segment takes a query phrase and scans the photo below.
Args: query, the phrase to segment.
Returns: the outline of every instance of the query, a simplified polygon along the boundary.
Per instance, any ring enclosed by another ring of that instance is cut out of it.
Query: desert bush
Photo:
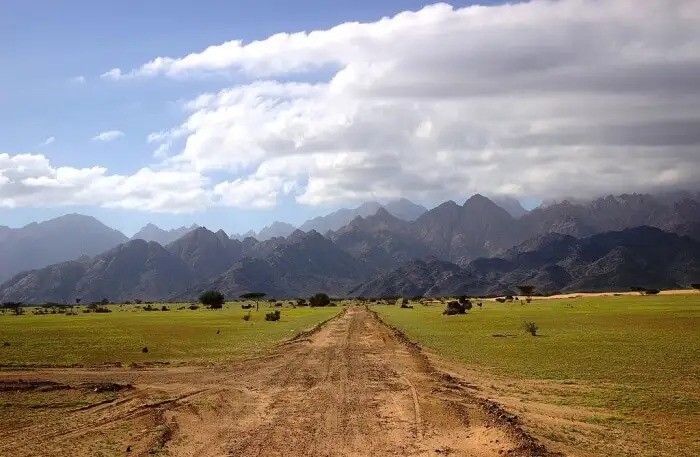
[[[700,291],[700,283],[695,283],[691,284],[691,287],[699,291]]]
[[[330,303],[330,299],[328,295],[324,293],[318,293],[309,298],[309,302],[311,307],[321,307],[328,306]]]
[[[243,309],[252,309],[253,307],[253,305],[251,304],[242,304],[241,307]]]
[[[195,310],[199,309],[199,306],[195,304],[190,304],[188,307],[189,310]]]
[[[276,311],[266,313],[265,318],[266,321],[279,321],[281,317],[281,311],[279,310],[274,310]]]
[[[653,289],[647,289],[644,291],[644,295],[656,295],[660,293],[660,291],[659,289],[655,289],[651,288]]]
[[[213,290],[209,290],[202,293],[199,298],[200,302],[205,305],[213,309],[221,309],[225,301],[225,297],[221,292]]]
[[[448,315],[465,314],[466,312],[465,306],[457,301],[449,301],[446,308],[443,312],[443,315]]]
[[[525,322],[524,324],[524,328],[526,332],[527,332],[533,336],[537,336],[537,331],[538,333],[539,328],[535,322]]]
[[[160,310],[163,311],[170,311],[170,309],[165,305],[163,305]]]
[[[283,307],[283,303],[279,302],[278,302],[273,305],[276,307]]]
[[[249,312],[242,317],[244,321],[249,321],[251,318],[251,313]]]
[[[504,303],[506,300],[503,298],[496,298],[495,300],[500,303]]]

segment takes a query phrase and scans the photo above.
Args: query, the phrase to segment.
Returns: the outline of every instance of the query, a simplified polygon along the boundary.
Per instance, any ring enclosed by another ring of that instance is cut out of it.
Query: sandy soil
[[[267,356],[227,366],[96,370],[63,369],[0,372],[0,386],[25,385],[46,392],[56,389],[56,395],[65,397],[105,382],[131,386],[102,401],[79,407],[57,407],[53,416],[39,416],[33,423],[19,427],[4,427],[0,434],[0,456],[154,455],[183,456],[437,456],[552,455],[522,430],[518,420],[495,403],[476,397],[467,382],[436,370],[430,359],[363,307],[353,307],[315,332],[279,346]],[[0,388],[0,401],[6,400]]]

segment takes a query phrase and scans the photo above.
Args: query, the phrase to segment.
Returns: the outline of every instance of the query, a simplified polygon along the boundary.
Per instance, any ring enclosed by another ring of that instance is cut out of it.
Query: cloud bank
[[[213,204],[250,208],[273,208],[285,194],[308,206],[405,197],[426,201],[465,197],[475,192],[533,198],[583,197],[632,191],[659,191],[698,185],[700,174],[700,0],[537,0],[523,3],[459,8],[438,4],[369,23],[346,23],[324,30],[277,34],[256,42],[231,41],[180,57],[157,57],[134,69],[113,68],[101,76],[117,84],[125,78],[145,84],[162,77],[195,82],[200,78],[222,75],[221,81],[241,80],[245,83],[204,94],[185,103],[183,122],[148,137],[169,173],[188,173],[204,186],[205,176],[219,176],[206,190]],[[192,191],[192,207],[202,204],[200,193]],[[178,193],[176,180],[163,192]],[[175,208],[187,206],[180,197]],[[90,169],[73,173],[96,173]]]

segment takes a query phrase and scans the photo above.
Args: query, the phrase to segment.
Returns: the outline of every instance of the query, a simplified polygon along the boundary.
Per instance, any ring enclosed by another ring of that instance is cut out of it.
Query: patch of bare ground
[[[450,456],[555,456],[529,434],[519,419],[497,403],[475,394],[475,389],[458,376],[441,371],[430,358],[365,308],[353,307],[314,331],[281,345],[268,355],[231,365],[207,367],[168,367],[88,369],[52,369],[0,372],[0,383],[51,382],[67,387],[40,393],[59,402],[52,414],[33,418],[28,412],[28,404],[46,405],[47,398],[34,398],[34,390],[19,392],[0,391],[3,411],[12,411],[17,421],[7,420],[0,430],[0,456],[153,455],[186,456],[357,456],[369,455]],[[95,383],[130,387],[95,389]]]
[[[571,400],[597,396],[596,389],[605,389],[609,386],[581,381],[565,381],[514,379],[446,360],[424,349],[424,354],[439,371],[460,379],[470,379],[470,384],[463,384],[469,395],[495,402],[520,418],[520,428],[527,433],[538,438],[549,450],[567,455],[584,457],[607,456],[689,457],[700,455],[700,416],[686,417],[656,413],[659,417],[653,417],[648,413],[642,416],[623,414],[600,407],[572,404]]]

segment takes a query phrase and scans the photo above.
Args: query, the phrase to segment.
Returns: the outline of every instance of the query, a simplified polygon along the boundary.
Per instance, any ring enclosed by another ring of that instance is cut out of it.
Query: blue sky
[[[249,41],[262,39],[274,33],[322,29],[347,21],[371,21],[409,9],[414,10],[432,2],[408,0],[392,1],[355,0],[351,1],[298,0],[174,1],[125,2],[97,1],[29,2],[16,0],[4,2],[0,22],[0,62],[4,62],[0,77],[0,152],[39,152],[58,163],[85,168],[99,163],[115,173],[127,173],[153,162],[153,147],[144,141],[149,133],[170,127],[181,118],[177,100],[192,98],[202,92],[219,89],[227,84],[218,79],[192,82],[160,81],[156,84],[136,84],[115,85],[98,77],[116,65],[131,68],[160,55],[182,55],[234,38]],[[94,215],[109,225],[131,233],[149,221],[167,227],[196,223],[222,228],[230,232],[259,228],[277,219],[298,223],[341,205],[307,206],[288,201],[272,211],[251,211],[217,208],[185,214],[172,214],[108,209],[92,206],[0,208],[0,225],[18,226],[72,212]],[[111,130],[126,132],[124,138],[106,143],[90,141],[98,133]],[[53,136],[54,141],[46,146],[42,143]],[[459,6],[469,2],[452,2]]]
[[[604,8],[591,1],[536,2],[510,6],[481,1],[482,8],[462,0],[423,9],[430,1],[176,1],[116,2],[96,1],[28,2],[4,1],[0,21],[0,154],[6,154],[8,166],[0,160],[0,225],[17,226],[71,212],[94,215],[109,225],[131,234],[148,221],[167,228],[194,222],[231,233],[257,229],[277,219],[299,224],[308,218],[371,199],[386,200],[405,196],[428,206],[450,198],[460,202],[475,192],[516,197],[530,206],[541,199],[678,188],[697,181],[697,84],[681,78],[698,64],[697,19],[685,10],[695,0],[681,1],[672,9],[655,0],[637,8],[628,0],[608,2]],[[667,128],[686,139],[642,142],[638,133],[655,131],[664,139]],[[678,53],[677,68],[646,68]],[[267,38],[280,32],[327,31],[277,40]],[[668,88],[671,77],[684,92],[659,94],[657,87]],[[642,70],[630,42],[647,51]],[[616,85],[618,80],[632,81],[623,96]],[[147,142],[148,135],[169,132],[165,139]],[[110,79],[102,74],[119,67],[121,76]],[[355,20],[365,27],[332,28]],[[241,40],[240,46],[221,46],[229,40]],[[168,147],[166,154],[153,156],[159,146]],[[171,58],[149,66],[157,57]],[[246,46],[259,39],[261,46]]]

